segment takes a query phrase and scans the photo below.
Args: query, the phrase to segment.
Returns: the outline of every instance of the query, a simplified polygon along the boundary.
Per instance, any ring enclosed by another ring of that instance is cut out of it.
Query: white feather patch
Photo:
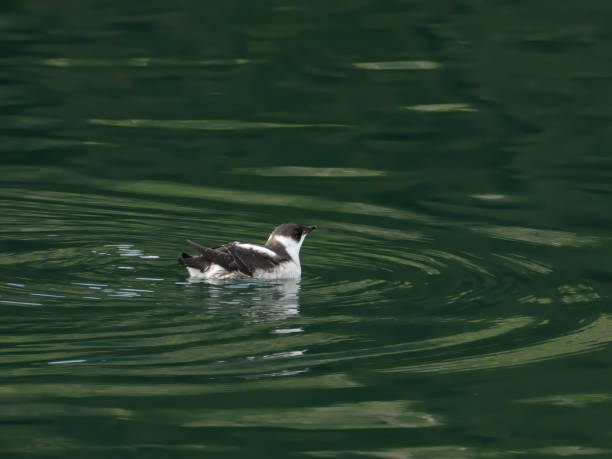
[[[273,251],[265,247],[258,245],[246,243],[241,243],[239,242],[235,244],[239,247],[246,249],[255,251],[259,253],[273,257],[276,257],[277,254]]]
[[[284,246],[286,251],[294,262],[299,266],[300,262],[299,258],[299,254],[301,246],[307,234],[303,234],[299,242],[290,237],[278,235],[274,236],[274,240],[278,242]]]

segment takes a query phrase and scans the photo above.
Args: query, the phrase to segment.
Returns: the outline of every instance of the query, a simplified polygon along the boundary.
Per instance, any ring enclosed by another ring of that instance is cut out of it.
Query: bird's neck
[[[299,254],[301,246],[305,236],[298,242],[291,238],[286,236],[278,236],[278,235],[270,238],[264,246],[277,253],[278,255],[289,259],[300,266],[300,261]]]

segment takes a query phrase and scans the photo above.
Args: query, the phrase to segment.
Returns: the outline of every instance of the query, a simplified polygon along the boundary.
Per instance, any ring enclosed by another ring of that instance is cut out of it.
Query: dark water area
[[[371,457],[375,458],[612,457],[612,305],[612,169],[611,140],[612,46],[610,2],[492,1],[189,2],[8,1],[0,6],[0,451],[5,458]],[[287,221],[319,225],[302,247],[302,279],[290,281],[191,282],[176,260],[190,238],[212,247],[233,240],[263,244],[273,227]]]

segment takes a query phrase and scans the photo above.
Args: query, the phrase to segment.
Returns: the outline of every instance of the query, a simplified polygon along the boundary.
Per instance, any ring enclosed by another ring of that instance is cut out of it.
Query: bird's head
[[[276,227],[269,237],[266,243],[266,247],[270,248],[278,252],[277,250],[279,245],[283,248],[294,261],[299,261],[299,252],[303,242],[308,234],[318,227],[314,225],[310,226],[303,226],[293,223],[285,223]]]

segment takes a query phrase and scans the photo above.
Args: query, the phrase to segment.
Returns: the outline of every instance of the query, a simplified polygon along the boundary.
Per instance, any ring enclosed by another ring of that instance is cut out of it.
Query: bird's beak
[[[307,234],[317,229],[317,226],[315,225],[311,225],[313,226],[307,226],[303,227],[303,231]]]

